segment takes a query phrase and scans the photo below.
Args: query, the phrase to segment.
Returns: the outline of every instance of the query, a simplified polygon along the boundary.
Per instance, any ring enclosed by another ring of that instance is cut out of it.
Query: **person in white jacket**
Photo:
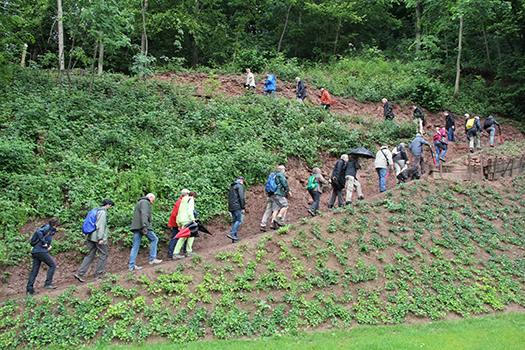
[[[393,163],[392,154],[389,149],[387,145],[383,145],[380,149],[376,154],[375,161],[374,165],[378,174],[379,182],[379,192],[386,192],[386,181],[388,169],[392,169]]]
[[[248,90],[257,88],[256,87],[255,78],[253,73],[251,72],[250,68],[246,68],[246,81],[244,85],[244,87]]]

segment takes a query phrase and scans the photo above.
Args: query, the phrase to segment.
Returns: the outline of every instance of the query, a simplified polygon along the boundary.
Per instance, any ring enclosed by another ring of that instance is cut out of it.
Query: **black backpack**
[[[494,123],[494,118],[491,116],[490,116],[484,120],[483,129],[485,129],[485,130],[491,127]]]
[[[45,225],[43,225],[34,232],[30,240],[30,245],[33,247],[37,245],[39,241],[38,233],[41,229],[42,230]],[[44,237],[46,236],[45,234]]]

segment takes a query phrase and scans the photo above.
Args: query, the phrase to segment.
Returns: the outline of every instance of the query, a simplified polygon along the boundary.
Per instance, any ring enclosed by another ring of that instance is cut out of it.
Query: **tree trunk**
[[[290,11],[291,11],[292,4],[290,3],[288,7],[285,19],[284,27],[279,40],[277,48],[277,52],[280,52],[284,35],[286,31],[288,23]]]
[[[100,40],[99,45],[99,50],[98,65],[98,69],[97,73],[98,75],[102,75],[103,71],[103,67],[104,51],[104,45],[102,41],[103,40]]]
[[[454,91],[454,96],[456,96],[459,94],[460,76],[461,66],[460,68],[461,62],[462,43],[463,29],[463,17],[462,15],[459,17],[460,21],[459,31],[458,38],[458,52],[456,66],[456,75]]]
[[[141,40],[141,54],[146,55],[147,57],[148,51],[148,40],[146,28],[146,14],[148,6],[148,0],[144,0],[143,2],[142,11],[142,22],[143,28]]]
[[[95,63],[98,50],[98,41],[95,41],[94,50],[92,59],[91,64],[91,79],[89,87],[89,92],[91,92],[93,86],[95,74]]]
[[[336,31],[336,35],[335,37],[333,51],[333,55],[335,55],[336,54],[337,46],[339,38],[341,28],[342,24],[342,18],[340,17],[339,16]]]
[[[422,6],[420,1],[416,1],[415,8],[416,15],[415,30],[415,44],[416,53],[417,55],[420,51],[421,47],[421,36],[422,22],[421,18]]]
[[[28,45],[25,43],[24,42],[21,58],[20,65],[21,67],[25,67],[26,58]]]
[[[482,31],[484,42],[486,54],[486,57],[489,68],[490,67],[492,66],[491,60],[490,53],[487,36],[486,31],[484,25],[482,28]]]
[[[199,60],[198,53],[198,48],[197,44],[196,35],[193,33],[191,33],[192,45],[192,64],[191,62],[192,67],[196,67],[198,64],[198,58]],[[199,12],[199,0],[195,0],[194,7],[194,15],[196,18]]]
[[[59,71],[61,72],[65,70],[64,53],[64,45],[63,24],[63,17],[62,4],[62,0],[57,0],[57,11],[58,31],[58,35],[59,57]]]

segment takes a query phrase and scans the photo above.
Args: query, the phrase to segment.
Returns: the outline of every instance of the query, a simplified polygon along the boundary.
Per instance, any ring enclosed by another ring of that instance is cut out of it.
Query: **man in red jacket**
[[[320,96],[321,101],[321,105],[325,110],[329,110],[331,105],[332,101],[331,97],[327,89],[322,88],[320,89],[321,93],[321,98]]]
[[[181,195],[175,203],[172,210],[168,223],[168,226],[171,230],[171,236],[168,247],[168,257],[173,258],[174,249],[178,240],[178,239],[174,237],[178,234],[179,230],[176,220],[181,202],[182,198],[191,191],[184,189],[181,191]],[[186,247],[183,247],[183,251],[184,249]]]

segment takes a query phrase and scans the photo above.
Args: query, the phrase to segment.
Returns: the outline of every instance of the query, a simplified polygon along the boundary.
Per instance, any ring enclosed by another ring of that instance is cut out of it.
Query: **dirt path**
[[[311,200],[305,188],[310,171],[304,162],[291,158],[287,164],[287,175],[292,193],[287,221],[292,224],[304,217],[308,217],[307,209]],[[265,207],[266,197],[263,185],[250,186],[247,195],[247,214],[239,233],[243,244],[254,244],[262,234],[259,228],[260,220]],[[231,241],[224,236],[228,233],[230,224],[223,218],[216,218],[206,226],[215,234],[212,236],[202,235],[195,241],[194,251],[205,258],[212,257],[218,251],[232,246]],[[60,288],[50,294],[57,294],[72,285],[80,285],[73,276],[83,257],[74,253],[64,253],[57,256],[58,267],[53,281]],[[4,272],[4,279],[0,293],[0,300],[24,295],[29,266],[25,265],[7,268]],[[333,96],[335,102],[332,112],[344,115],[359,115],[382,120],[382,105],[378,103],[363,103],[350,99],[346,99]],[[362,163],[363,168],[358,175],[367,201],[379,197],[376,171],[373,166],[373,159]],[[164,74],[156,78],[194,87],[196,95],[205,95],[206,74]],[[130,250],[121,246],[111,246],[107,267],[109,273],[126,273]],[[230,96],[237,96],[245,93],[242,76],[225,75],[216,77],[220,83],[217,91]],[[461,157],[468,152],[467,142],[463,132],[463,118],[457,117],[457,142],[450,144],[447,156],[448,161]],[[435,126],[441,125],[444,119],[441,113],[427,113],[427,124],[425,129],[428,138]],[[148,249],[141,249],[136,263],[146,268],[138,273],[153,274],[158,267],[147,265]],[[502,129],[505,136],[503,141],[514,140],[523,140],[525,135],[510,125],[504,125]],[[337,158],[322,154],[320,158],[321,170],[328,177]],[[171,269],[179,262],[167,261],[166,244],[159,244],[158,257],[165,260],[159,267]],[[412,120],[410,106],[396,106],[394,110],[396,114],[396,120]],[[295,99],[294,85],[280,82],[281,89],[277,95]],[[318,105],[320,92],[310,88],[308,102]],[[324,193],[321,198],[321,210],[326,211],[329,193]],[[45,267],[38,277],[35,286],[41,286],[45,278]],[[395,177],[391,173],[387,185],[390,190],[395,186]],[[159,237],[169,238],[169,232],[157,232]],[[427,169],[433,168],[429,153],[427,159]],[[485,134],[481,141],[485,146],[488,141]],[[257,93],[262,93],[262,89],[258,87]],[[27,227],[24,232],[30,231]],[[329,215],[324,219],[328,221]]]

